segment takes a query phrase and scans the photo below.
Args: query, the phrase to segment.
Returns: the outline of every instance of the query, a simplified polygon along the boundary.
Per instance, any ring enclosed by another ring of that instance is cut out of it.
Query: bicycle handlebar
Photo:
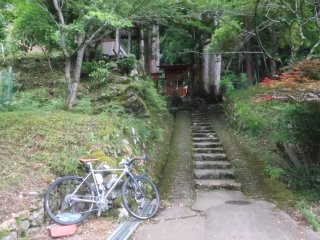
[[[131,165],[134,161],[139,160],[140,161],[139,165],[143,165],[147,160],[147,156],[145,155],[144,155],[140,157],[134,157],[129,160],[128,165]]]

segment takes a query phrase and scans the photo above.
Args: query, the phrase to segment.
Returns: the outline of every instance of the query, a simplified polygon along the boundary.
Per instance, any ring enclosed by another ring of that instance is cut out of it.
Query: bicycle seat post
[[[85,164],[88,164],[90,171],[91,172],[93,172],[93,167],[91,162],[89,162]]]

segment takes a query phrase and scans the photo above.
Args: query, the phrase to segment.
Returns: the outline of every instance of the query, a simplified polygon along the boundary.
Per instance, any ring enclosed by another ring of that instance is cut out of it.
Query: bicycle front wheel
[[[76,224],[82,221],[89,216],[92,210],[94,203],[94,192],[91,186],[87,181],[83,181],[82,177],[72,176],[66,176],[61,178],[60,178],[50,185],[45,195],[44,200],[44,208],[48,215],[50,219],[59,224],[64,225]],[[78,190],[75,192],[76,188]]]
[[[133,216],[139,219],[145,220],[150,218],[154,216],[157,212],[160,204],[159,195],[158,191],[155,185],[147,178],[143,176],[134,176],[133,178],[129,177],[124,183],[122,187],[121,195],[123,204],[127,211]]]

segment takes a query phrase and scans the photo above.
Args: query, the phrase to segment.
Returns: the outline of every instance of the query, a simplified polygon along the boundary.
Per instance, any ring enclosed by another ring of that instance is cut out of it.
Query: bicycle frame
[[[77,187],[73,192],[70,199],[74,201],[92,203],[99,203],[99,201],[93,200],[88,200],[82,199],[75,197],[77,192],[84,182],[85,182],[91,175],[94,181],[95,189],[99,197],[103,196],[102,195],[99,190],[99,185],[95,175],[96,173],[111,172],[121,172],[120,176],[117,179],[112,185],[110,189],[104,194],[104,201],[114,189],[117,185],[124,175],[128,175],[131,177],[133,177],[127,165],[125,164],[124,163],[124,168],[116,168],[112,169],[102,170],[96,169],[98,170],[93,169],[92,165],[89,161],[89,163],[85,163],[89,165],[90,171],[88,174]],[[90,210],[93,211],[95,210]]]

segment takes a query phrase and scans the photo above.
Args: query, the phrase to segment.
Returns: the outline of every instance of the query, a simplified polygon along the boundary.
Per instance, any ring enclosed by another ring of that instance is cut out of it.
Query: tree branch
[[[59,21],[60,23],[59,27],[60,31],[60,41],[62,50],[66,58],[70,59],[70,56],[67,49],[65,38],[65,28],[66,26],[63,14],[62,15],[62,11],[58,3],[58,0],[53,0],[54,6],[58,14]]]
[[[33,2],[37,5],[44,11],[48,14],[49,14],[49,15],[55,24],[59,27],[59,23],[57,22],[55,18],[45,5],[37,0],[30,0]]]
[[[277,61],[279,61],[279,59],[277,59],[270,55],[268,51],[265,48],[262,43],[258,33],[257,22],[258,6],[260,2],[260,0],[256,0],[256,2],[254,12],[254,21],[255,29],[254,29],[257,40],[258,43],[260,47],[266,56],[271,59]]]

